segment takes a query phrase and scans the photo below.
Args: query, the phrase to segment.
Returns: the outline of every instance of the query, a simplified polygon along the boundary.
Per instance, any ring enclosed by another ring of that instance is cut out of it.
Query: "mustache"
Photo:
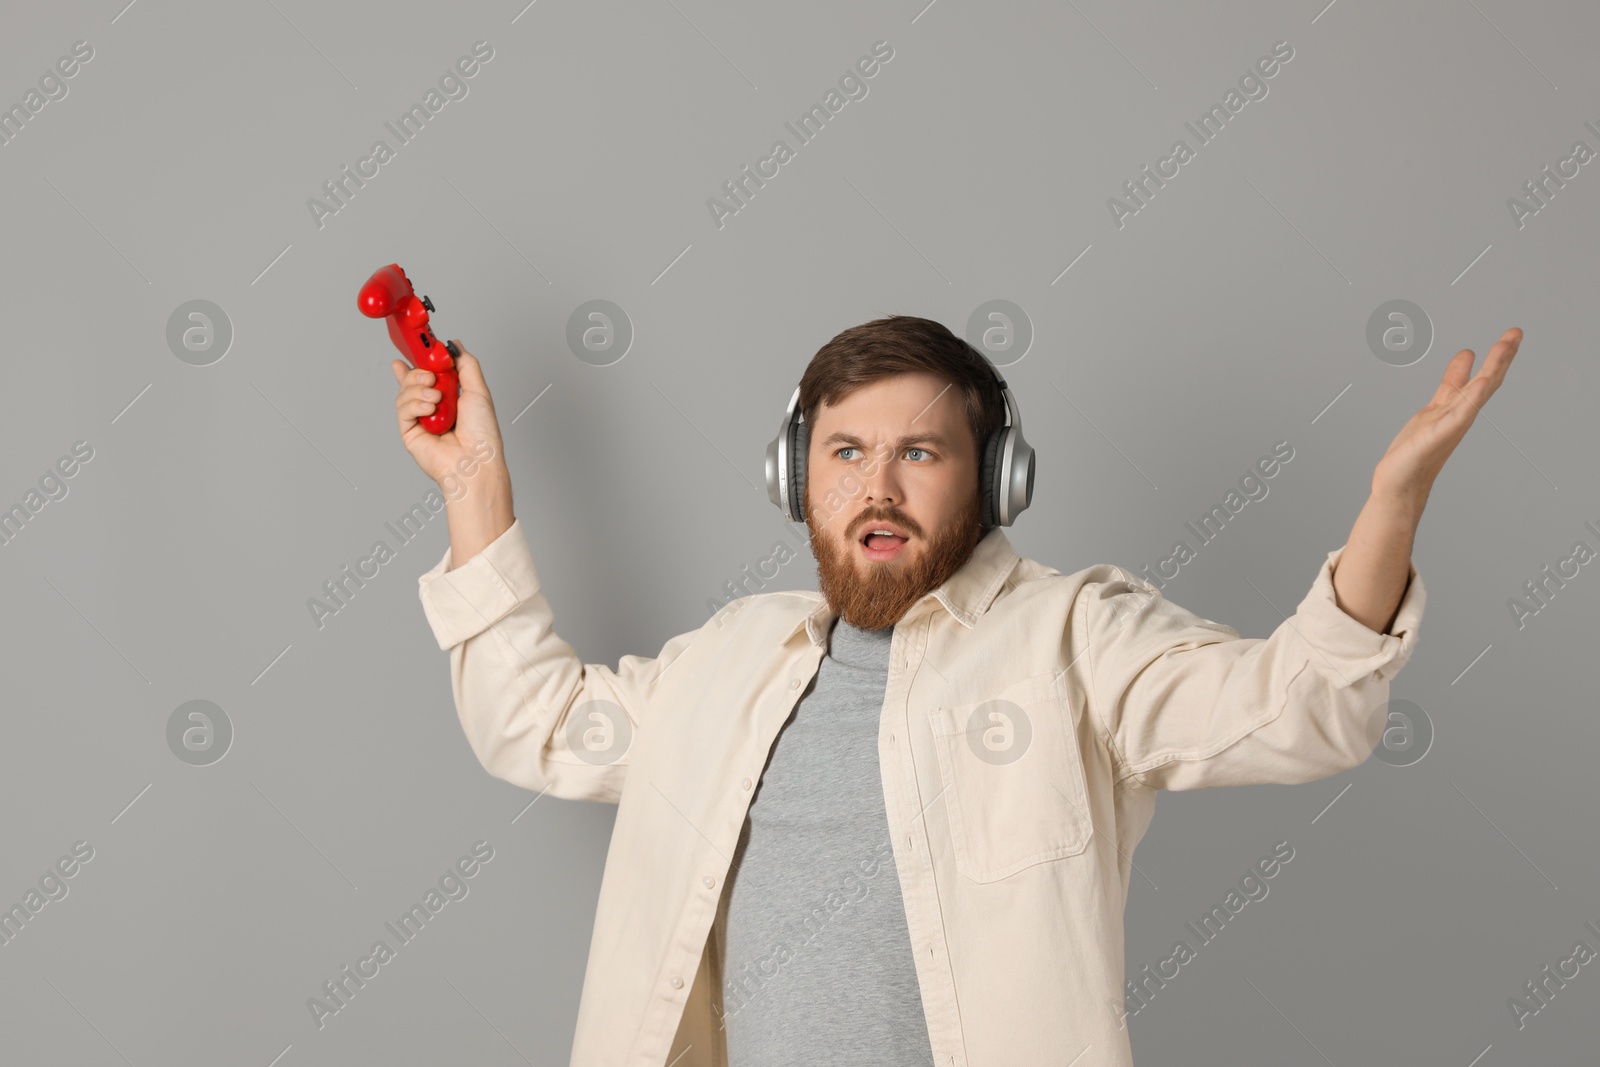
[[[916,536],[923,535],[920,526],[899,511],[891,509],[880,509],[867,513],[863,513],[849,529],[852,536],[858,534],[872,522],[883,522],[895,525]]]

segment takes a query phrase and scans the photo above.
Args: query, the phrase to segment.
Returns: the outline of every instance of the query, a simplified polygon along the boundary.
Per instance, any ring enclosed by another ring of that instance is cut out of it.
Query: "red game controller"
[[[425,431],[437,435],[448,432],[455,424],[460,382],[454,359],[461,353],[453,341],[440,343],[429,327],[429,313],[435,309],[427,296],[417,297],[409,280],[398,265],[393,263],[376,270],[362,287],[358,295],[358,306],[362,313],[373,318],[386,318],[390,339],[414,367],[434,372],[436,378],[434,385],[442,394],[434,412],[416,419]]]

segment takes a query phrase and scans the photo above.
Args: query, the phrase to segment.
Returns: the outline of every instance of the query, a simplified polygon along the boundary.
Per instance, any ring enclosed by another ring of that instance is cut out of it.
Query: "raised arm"
[[[1472,424],[1480,408],[1501,384],[1524,335],[1519,328],[1507,329],[1490,350],[1477,377],[1469,379],[1475,356],[1469,348],[1459,351],[1447,365],[1440,384],[1430,402],[1405,424],[1378,464],[1372,480],[1371,495],[1356,520],[1333,580],[1338,603],[1347,613],[1377,632],[1387,631],[1405,588],[1415,533],[1431,489],[1446,460]]]
[[[634,733],[646,715],[656,681],[690,644],[694,631],[670,639],[657,657],[623,656],[616,668],[582,662],[570,645],[559,637],[520,523],[514,518],[510,479],[491,398],[478,361],[457,341],[461,391],[455,428],[441,435],[428,434],[416,421],[433,410],[440,397],[430,373],[394,360],[392,368],[401,388],[396,402],[402,440],[421,468],[438,483],[446,501],[451,546],[437,564],[419,578],[419,596],[438,646],[450,653],[451,687],[459,719],[474,754],[490,774],[525,788],[568,799],[614,802],[620,799]]]
[[[1463,348],[1449,363],[1433,399],[1404,426],[1376,467],[1370,496],[1344,545],[1328,554],[1298,608],[1265,639],[1249,639],[1166,600],[1152,584],[1114,568],[1114,579],[1086,585],[1077,608],[1082,631],[1088,633],[1089,708],[1113,752],[1120,776],[1160,789],[1314,780],[1360,764],[1380,739],[1390,682],[1412,655],[1426,595],[1410,556],[1416,528],[1434,480],[1488,398],[1499,387],[1523,335],[1512,327],[1493,345],[1478,376],[1469,380],[1474,354]]]

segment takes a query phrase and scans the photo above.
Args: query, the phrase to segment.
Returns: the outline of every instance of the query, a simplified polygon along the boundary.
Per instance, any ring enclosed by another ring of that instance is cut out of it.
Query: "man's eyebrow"
[[[923,433],[901,437],[897,445],[896,451],[915,444],[927,443],[940,448],[949,448],[949,442],[941,435],[934,433]],[[865,443],[853,435],[842,432],[833,432],[822,443],[822,447],[827,448],[837,444],[865,448]]]

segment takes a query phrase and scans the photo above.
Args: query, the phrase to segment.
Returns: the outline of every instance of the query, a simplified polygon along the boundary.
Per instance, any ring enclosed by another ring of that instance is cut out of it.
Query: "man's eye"
[[[844,446],[836,451],[835,455],[847,460],[851,457],[843,456],[843,453],[856,451],[855,446]],[[918,453],[924,458],[928,457],[931,453],[924,449],[914,447],[907,449],[907,453]],[[913,459],[918,458],[913,455]]]

